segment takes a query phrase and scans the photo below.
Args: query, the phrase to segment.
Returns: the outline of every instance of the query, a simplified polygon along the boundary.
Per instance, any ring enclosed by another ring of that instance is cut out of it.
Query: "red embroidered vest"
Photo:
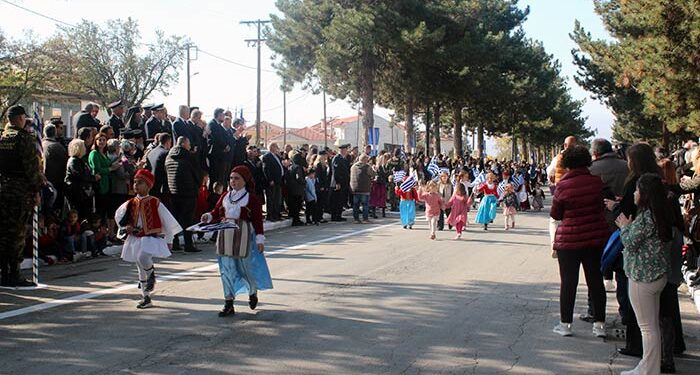
[[[132,198],[129,200],[127,212],[132,216],[130,218],[132,227],[138,225],[138,218],[141,217],[141,231],[135,236],[140,237],[161,234],[163,230],[161,221],[159,216],[158,209],[161,201],[157,198],[152,196],[147,196],[142,198],[136,197]]]

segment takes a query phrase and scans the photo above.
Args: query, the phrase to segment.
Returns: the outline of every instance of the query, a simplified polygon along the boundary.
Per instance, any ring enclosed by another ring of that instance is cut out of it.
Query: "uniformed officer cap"
[[[55,125],[59,125],[64,124],[61,118],[62,117],[53,117],[49,120],[51,124]]]
[[[347,143],[349,144],[344,144],[339,146],[340,149],[344,149],[352,147],[351,146],[351,144]]]
[[[27,114],[23,106],[19,105],[15,105],[11,107],[10,107],[8,111],[8,116],[10,119],[17,116],[23,115],[27,115]]]
[[[108,105],[108,106],[110,109],[114,109],[118,107],[122,106],[122,101],[120,100],[113,102]]]
[[[165,109],[163,108],[165,108],[163,103],[162,103],[152,106],[151,110],[154,111],[160,111]]]
[[[152,108],[156,105],[154,104],[146,104],[148,105],[144,105],[143,108],[145,110],[152,110]]]

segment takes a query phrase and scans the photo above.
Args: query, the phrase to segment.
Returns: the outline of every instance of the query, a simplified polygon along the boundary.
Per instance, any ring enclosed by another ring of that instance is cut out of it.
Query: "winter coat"
[[[603,193],[603,184],[600,177],[591,175],[587,168],[577,168],[566,173],[557,184],[552,204],[550,215],[553,219],[562,221],[557,229],[554,241],[554,250],[598,250],[604,247],[610,235],[610,230],[604,216]]]
[[[367,195],[370,193],[372,180],[375,178],[376,173],[369,164],[360,162],[358,161],[357,163],[353,164],[351,168],[350,179],[350,183],[351,191],[355,194],[362,194]]]
[[[179,146],[175,146],[169,151],[165,161],[165,169],[167,176],[167,183],[169,190],[172,194],[187,196],[197,196],[201,182],[200,169],[198,166],[195,158],[191,152]]]

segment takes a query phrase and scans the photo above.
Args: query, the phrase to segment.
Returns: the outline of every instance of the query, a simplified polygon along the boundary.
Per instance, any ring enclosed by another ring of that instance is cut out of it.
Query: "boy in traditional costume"
[[[229,191],[222,195],[215,207],[210,213],[205,213],[200,220],[205,223],[234,222],[239,227],[235,229],[224,229],[218,232],[216,247],[225,300],[224,308],[218,315],[223,317],[235,314],[233,305],[236,294],[249,294],[249,307],[254,310],[259,302],[257,292],[261,290],[272,289],[272,282],[267,264],[263,254],[265,237],[263,229],[262,210],[261,204],[256,197],[254,180],[247,166],[241,165],[232,169],[229,181]]]
[[[143,298],[137,306],[138,309],[144,309],[152,306],[150,294],[154,291],[156,280],[153,258],[168,258],[171,254],[170,249],[174,236],[183,230],[177,221],[159,199],[149,195],[149,191],[154,186],[155,179],[152,173],[142,168],[134,176],[134,190],[137,195],[120,206],[116,211],[115,220],[119,225],[120,238],[126,237],[121,256],[124,261],[136,263],[139,277],[139,285]]]

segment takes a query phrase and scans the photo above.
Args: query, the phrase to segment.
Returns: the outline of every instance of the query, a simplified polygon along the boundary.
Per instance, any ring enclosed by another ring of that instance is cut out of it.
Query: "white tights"
[[[146,283],[149,277],[153,273],[154,267],[153,261],[152,259],[152,255],[144,253],[141,253],[137,259],[136,263],[139,276],[139,280],[141,284],[141,292],[144,297],[150,294],[146,289]]]

